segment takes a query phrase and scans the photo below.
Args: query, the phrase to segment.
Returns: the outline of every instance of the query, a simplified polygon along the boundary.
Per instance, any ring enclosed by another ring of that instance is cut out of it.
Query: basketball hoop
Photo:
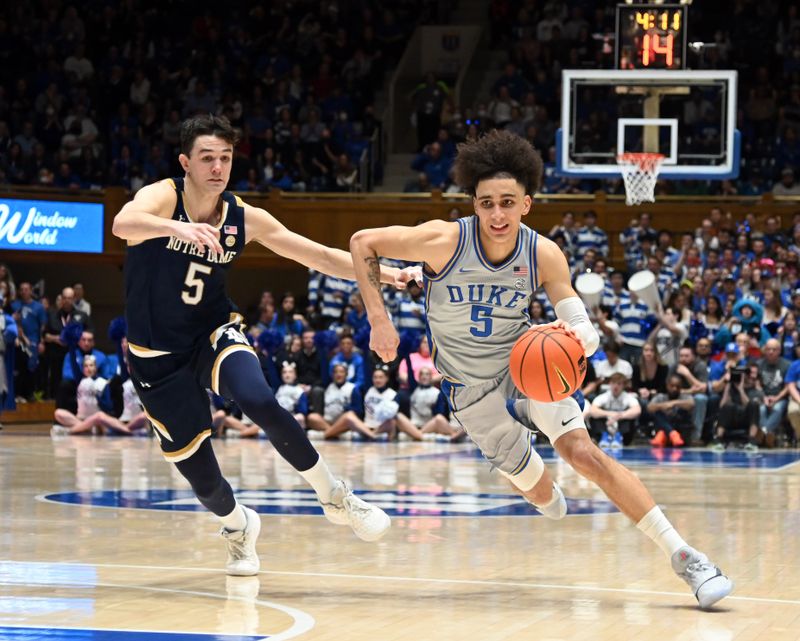
[[[626,205],[637,205],[643,202],[655,202],[654,191],[660,167],[665,155],[656,153],[625,153],[617,155],[617,161],[623,177],[626,193]]]

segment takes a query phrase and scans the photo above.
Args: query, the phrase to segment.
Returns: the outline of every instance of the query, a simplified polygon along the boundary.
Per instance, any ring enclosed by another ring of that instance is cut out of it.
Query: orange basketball
[[[533,328],[520,337],[512,349],[510,357],[510,372],[515,385],[525,396],[540,402],[555,402],[570,396],[580,388],[586,374],[586,356],[579,342],[559,327],[542,326]]]

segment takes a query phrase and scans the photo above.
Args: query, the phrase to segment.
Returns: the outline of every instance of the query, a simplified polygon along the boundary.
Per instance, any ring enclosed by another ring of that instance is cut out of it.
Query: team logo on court
[[[384,509],[390,516],[401,517],[525,516],[539,516],[538,512],[518,495],[501,494],[379,490],[355,492],[365,500]],[[190,490],[152,489],[148,490],[112,490],[88,492],[68,492],[51,494],[39,497],[43,500],[57,503],[117,508],[177,511],[205,511]],[[237,500],[263,514],[310,516],[322,516],[323,512],[313,490],[304,489],[287,489],[243,490],[236,492]],[[567,499],[569,514],[613,513],[618,511],[610,502],[590,499]]]

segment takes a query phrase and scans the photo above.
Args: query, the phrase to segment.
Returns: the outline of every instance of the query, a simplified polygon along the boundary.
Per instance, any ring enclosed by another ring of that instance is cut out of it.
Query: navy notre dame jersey
[[[233,260],[241,254],[245,243],[244,211],[241,199],[226,190],[222,195],[222,212],[220,222],[215,226],[221,231],[219,240],[225,253],[218,255],[206,248],[199,250],[192,244],[173,237],[151,239],[129,247],[125,274],[128,339],[133,348],[163,352],[185,352],[191,350],[203,339],[207,339],[214,329],[230,321],[235,308],[225,292],[225,275]],[[177,203],[171,219],[191,223],[190,214],[185,207],[184,178],[167,179],[177,192]]]

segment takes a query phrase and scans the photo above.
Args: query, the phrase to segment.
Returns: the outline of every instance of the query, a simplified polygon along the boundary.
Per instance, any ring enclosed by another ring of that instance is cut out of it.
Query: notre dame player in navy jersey
[[[391,525],[386,513],[354,496],[342,481],[335,479],[292,415],[281,408],[265,381],[256,356],[242,332],[241,319],[225,292],[225,273],[249,241],[257,241],[273,251],[329,275],[355,279],[350,253],[321,245],[290,231],[264,210],[249,205],[225,189],[229,179],[236,135],[226,119],[209,115],[189,119],[182,124],[180,161],[185,177],[165,180],[142,188],[114,219],[113,234],[127,241],[126,287],[130,369],[132,379],[166,457],[187,478],[200,502],[219,517],[228,547],[227,573],[234,575],[255,575],[260,567],[255,545],[261,524],[256,512],[238,504],[229,484],[223,477],[210,444],[211,420],[206,388],[232,400],[267,433],[274,447],[313,487],[330,522],[350,525],[363,540],[378,540]],[[402,288],[413,274],[384,267],[381,279]]]

